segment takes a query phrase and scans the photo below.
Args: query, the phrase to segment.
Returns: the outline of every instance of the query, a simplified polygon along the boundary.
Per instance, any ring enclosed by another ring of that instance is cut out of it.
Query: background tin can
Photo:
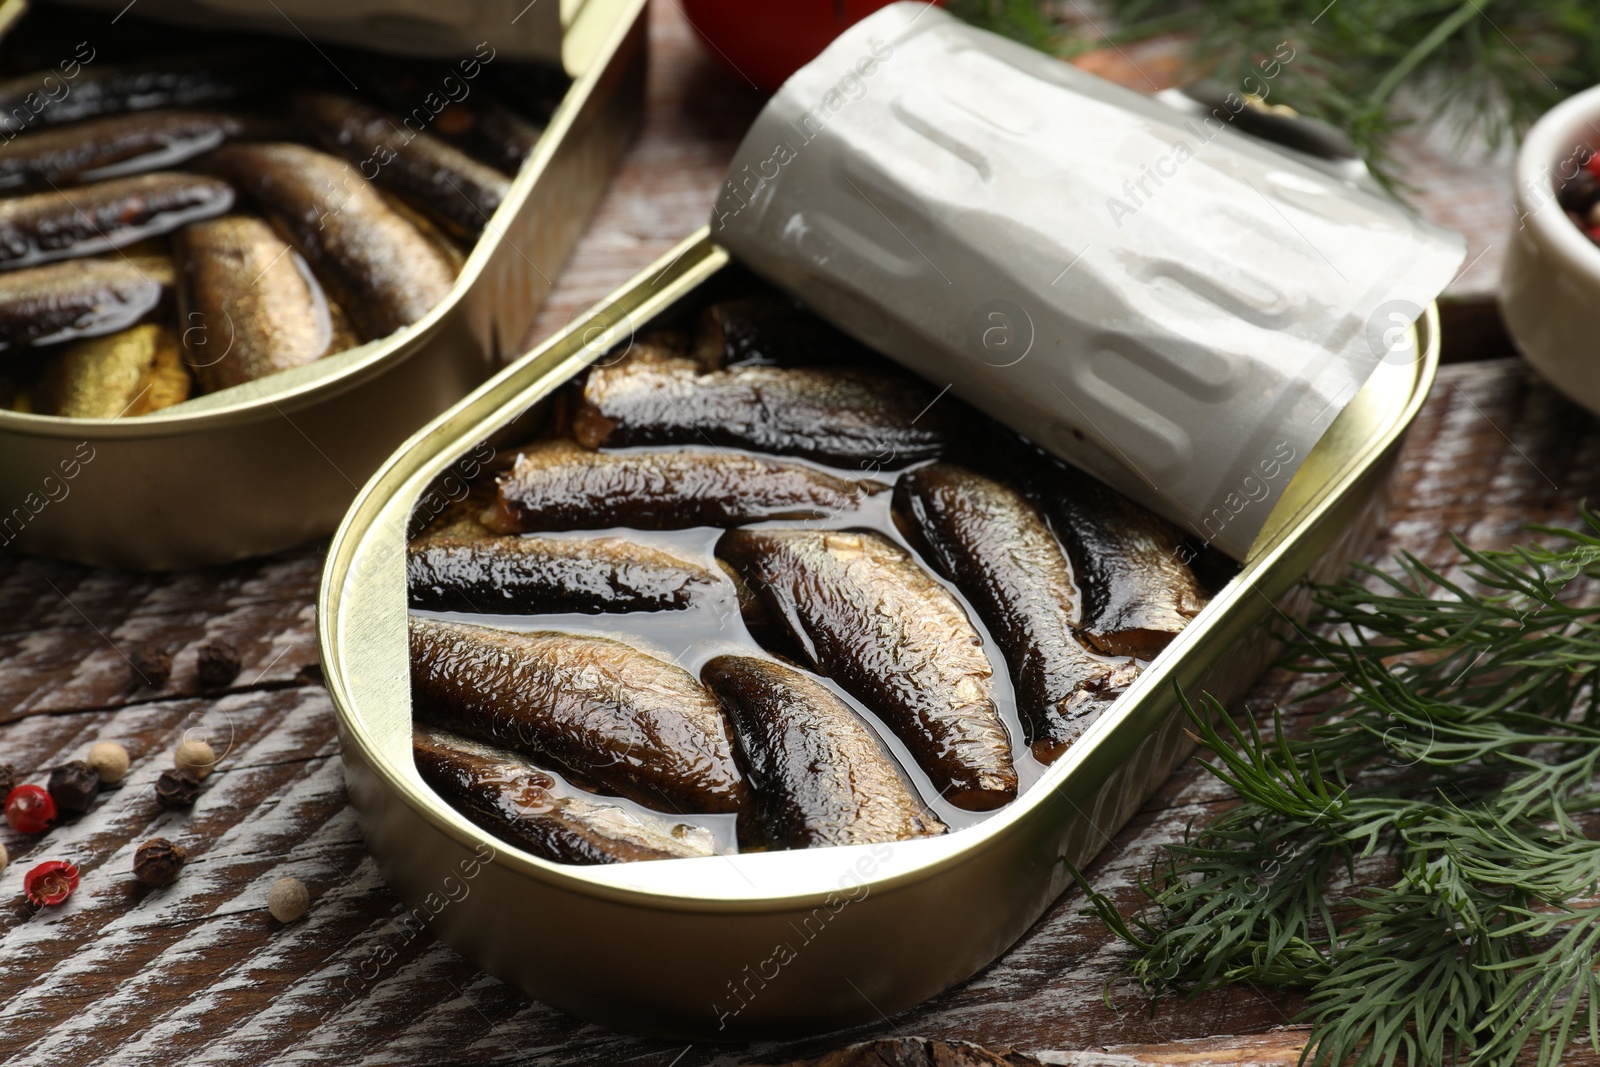
[[[197,566],[268,554],[330,533],[362,483],[407,435],[480,383],[518,349],[636,129],[643,103],[646,50],[645,0],[586,0],[563,28],[562,63],[572,83],[445,299],[423,319],[387,338],[251,384],[247,399],[185,405],[171,413],[124,419],[65,419],[0,410],[0,547],[96,565],[159,569]],[[0,27],[13,34],[26,25],[27,3],[7,0],[0,4]]]

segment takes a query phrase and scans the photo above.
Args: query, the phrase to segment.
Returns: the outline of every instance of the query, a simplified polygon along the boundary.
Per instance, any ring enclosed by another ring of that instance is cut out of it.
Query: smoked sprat
[[[1075,743],[1204,601],[1172,528],[828,328],[785,300],[757,294],[726,299],[633,338],[539,408],[536,432],[415,528],[407,549],[415,762],[425,782],[480,829],[546,860],[580,864],[913,841],[958,831],[1004,807]]]

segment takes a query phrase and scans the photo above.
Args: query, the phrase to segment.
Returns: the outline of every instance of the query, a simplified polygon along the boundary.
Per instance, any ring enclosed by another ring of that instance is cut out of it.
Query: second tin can
[[[0,547],[97,565],[161,569],[217,563],[275,552],[330,533],[361,484],[409,433],[467,393],[517,351],[636,128],[642,107],[647,46],[645,0],[592,0],[562,7],[560,54],[570,85],[445,298],[419,321],[379,341],[161,413],[125,419],[70,419],[0,410]],[[30,12],[22,0],[0,3],[0,23],[9,34],[26,32]]]

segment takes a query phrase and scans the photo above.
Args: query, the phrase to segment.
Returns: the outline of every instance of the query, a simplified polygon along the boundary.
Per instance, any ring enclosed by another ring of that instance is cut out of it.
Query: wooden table
[[[1013,1047],[1056,1063],[1294,1063],[1303,1037],[1288,1024],[1296,1001],[1245,987],[1166,1007],[1153,1019],[1137,992],[1114,984],[1110,1008],[1101,994],[1127,958],[1069,894],[1006,955],[980,975],[923,1006],[857,1031],[780,1045],[688,1047],[641,1040],[588,1025],[521,996],[398,921],[401,908],[368,861],[343,786],[330,700],[317,682],[313,605],[323,545],[248,564],[160,576],[110,572],[0,555],[0,755],[33,782],[101,737],[123,741],[135,757],[127,785],[102,797],[90,814],[34,839],[0,828],[12,864],[0,876],[0,1060],[27,1064],[369,1062],[387,1064],[549,1063],[738,1064],[813,1056],[865,1038],[925,1037]],[[1374,559],[1404,547],[1433,562],[1450,558],[1450,530],[1481,546],[1508,544],[1527,521],[1571,522],[1580,499],[1600,500],[1600,425],[1533,380],[1522,363],[1507,358],[1448,366],[1412,434],[1394,488],[1394,504]],[[540,337],[557,328],[701,223],[733,146],[761,101],[700,57],[670,0],[654,7],[655,56],[647,127],[535,331]],[[1131,881],[1186,824],[1224,803],[1224,794],[1192,764],[1176,774],[1089,870],[1093,883],[1129,902]],[[151,785],[188,733],[206,735],[224,758],[192,813],[162,812]],[[67,907],[34,913],[21,898],[22,872],[48,857],[70,858],[82,866],[83,885]],[[156,835],[184,843],[193,858],[176,886],[144,891],[129,876],[135,846]],[[240,678],[219,695],[196,692],[195,649],[205,640],[229,641],[243,654]],[[282,928],[263,909],[268,884],[287,873],[304,880],[314,897],[308,918]],[[128,654],[148,641],[176,649],[174,675],[160,690],[132,687]],[[1244,702],[1256,713],[1291,695],[1285,677],[1268,676]],[[928,1047],[908,1041],[905,1062],[928,1062]]]

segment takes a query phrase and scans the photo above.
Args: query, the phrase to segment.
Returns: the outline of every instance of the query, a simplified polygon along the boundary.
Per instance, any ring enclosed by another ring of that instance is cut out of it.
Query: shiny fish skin
[[[239,137],[252,127],[250,121],[241,116],[215,112],[187,111],[155,111],[101,118],[77,125],[30,132],[7,144],[0,152],[0,189],[72,182],[91,172],[99,172],[117,165],[142,169],[171,166],[217,147],[225,140]]]
[[[890,469],[945,454],[958,438],[944,411],[933,405],[939,394],[920,381],[898,375],[849,368],[746,366],[700,374],[697,363],[684,359],[639,358],[591,370],[583,390],[583,401],[574,418],[573,437],[587,448],[703,443],[800,456],[832,465],[864,469]]]
[[[325,148],[356,164],[361,173],[399,195],[459,239],[476,240],[508,192],[510,183],[504,175],[429,133],[415,131],[382,110],[345,97],[326,93],[308,93],[295,96],[291,112]]]
[[[709,369],[748,364],[799,366],[838,362],[854,362],[876,358],[857,342],[790,300],[768,294],[722,300],[707,306],[701,314],[694,352],[696,360]]]
[[[463,136],[479,153],[506,174],[515,175],[536,146],[545,127],[524,117],[497,100],[481,96],[465,107],[472,117],[472,128]]]
[[[714,855],[714,841],[709,830],[630,809],[561,782],[515,754],[421,726],[413,731],[413,758],[425,782],[480,828],[533,854],[555,862],[586,865]]]
[[[594,453],[569,442],[549,441],[522,450],[512,469],[498,478],[496,504],[485,517],[485,525],[500,533],[575,530],[628,526],[640,529],[678,529],[699,526],[724,526],[767,519],[818,519],[857,507],[864,496],[885,490],[886,486],[844,480],[799,464],[743,455],[687,451]]]
[[[439,225],[405,201],[384,192],[385,203],[397,214],[416,229],[435,249],[448,264],[453,275],[458,275],[467,258],[458,242],[447,235]]]
[[[1204,606],[1205,596],[1188,564],[1181,533],[1169,523],[1083,474],[1050,459],[1036,482],[1036,499],[1071,557],[1083,602],[1081,633],[1100,653],[1149,659],[1159,654]]]
[[[932,564],[967,596],[1008,661],[1028,742],[1039,760],[1052,763],[1137,673],[1133,665],[1104,662],[1084,649],[1071,629],[1076,615],[1073,569],[1058,541],[1033,506],[1019,494],[999,483],[953,464],[935,463],[904,474],[895,487],[896,516],[917,536]]]
[[[116,332],[130,326],[158,305],[163,291],[162,283],[126,260],[87,260],[0,272],[0,349],[56,342]]]
[[[260,49],[232,49],[200,55],[162,58],[146,62],[119,64],[87,62],[75,65],[76,72],[65,78],[60,70],[39,70],[0,80],[0,131],[14,135],[42,126],[53,126],[116,113],[213,104],[240,99],[289,75],[291,66]]]
[[[180,276],[180,316],[189,365],[208,393],[308,363],[329,353],[350,347],[354,339],[303,261],[259,218],[233,215],[186,227],[173,240]]]
[[[690,601],[721,584],[707,569],[653,548],[617,538],[575,540],[510,536],[439,534],[422,538],[407,547],[407,585],[411,607],[429,610],[510,613],[597,613],[685,609]]]
[[[191,383],[176,338],[163,325],[143,324],[114,334],[77,341],[50,355],[42,371],[37,391],[39,413],[71,418],[104,418],[133,417],[156,411],[189,398]]]
[[[784,639],[774,628],[760,599],[741,574],[725,560],[717,559],[717,565],[734,588],[736,601],[744,626],[754,640],[765,646],[770,644],[781,645]]]
[[[227,184],[214,178],[175,172],[167,172],[110,180],[94,184],[0,199],[0,268],[17,268],[119,248],[148,237],[168,233],[190,222],[220,215],[233,206],[234,192]]]
[[[329,287],[364,341],[384,337],[422,318],[447,295],[456,275],[446,255],[390,206],[371,184],[341,159],[294,143],[228,144],[209,155],[209,165],[257,203]]]
[[[119,263],[131,265],[165,290],[175,291],[177,282],[176,267],[171,257],[164,251],[158,254],[142,251],[145,245],[141,244],[119,251],[115,257],[105,257],[102,261]],[[146,244],[159,243],[164,247],[168,244],[165,238],[157,238]]]
[[[931,814],[882,742],[848,705],[816,680],[781,664],[753,657],[726,655],[713,658],[701,669],[702,682],[723,704],[750,779],[766,842],[776,847],[801,848],[894,841],[943,833],[947,828]]]
[[[729,813],[748,810],[751,796],[733,758],[732,744],[720,706],[689,673],[617,641],[550,632],[520,633],[412,618],[410,632],[413,709],[417,719],[562,765],[624,797],[669,812]]]
[[[515,175],[542,135],[543,125],[503,104],[480,85],[460,98],[443,102],[436,89],[452,72],[447,68],[398,68],[390,61],[365,62],[356,60],[356,79],[364,92],[371,92],[390,112],[460,145],[508,176]]]
[[[946,799],[967,810],[990,810],[1015,799],[1018,783],[1007,734],[993,700],[991,667],[978,636],[960,603],[900,547],[873,532],[734,529],[720,537],[716,553],[743,576],[762,603],[766,615],[808,665],[832,679],[882,719],[906,745]]]

